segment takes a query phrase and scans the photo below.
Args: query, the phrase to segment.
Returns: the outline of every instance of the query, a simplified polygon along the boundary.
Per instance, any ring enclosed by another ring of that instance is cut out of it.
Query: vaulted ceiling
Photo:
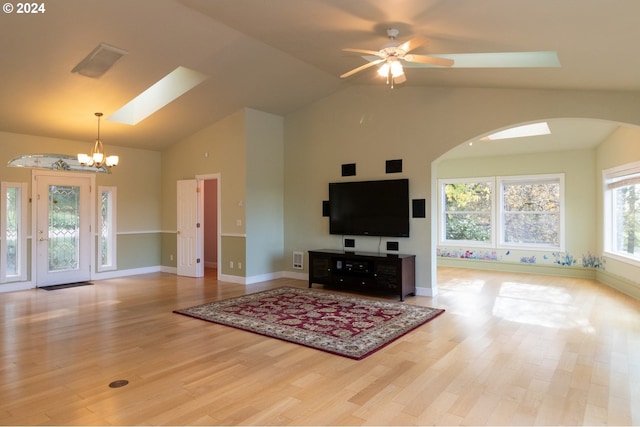
[[[640,1],[636,0],[61,0],[44,2],[45,11],[35,14],[1,13],[0,26],[0,131],[91,141],[96,133],[95,111],[109,115],[180,65],[208,75],[204,82],[135,126],[104,121],[102,131],[109,144],[161,150],[244,106],[282,115],[352,85],[385,85],[372,68],[343,80],[339,75],[366,62],[361,56],[340,50],[346,47],[377,50],[387,42],[385,28],[393,27],[400,30],[399,41],[418,36],[428,37],[429,43],[414,52],[424,54],[536,51],[557,51],[561,68],[433,68],[407,69],[407,82],[393,90],[409,90],[413,86],[576,89],[640,91],[640,59],[636,45],[640,37]],[[129,52],[102,77],[95,79],[70,72],[99,43],[107,43]]]

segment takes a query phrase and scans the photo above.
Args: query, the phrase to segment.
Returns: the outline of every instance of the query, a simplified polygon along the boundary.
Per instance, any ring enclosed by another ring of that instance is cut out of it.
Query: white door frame
[[[38,187],[37,178],[42,177],[55,178],[90,179],[89,206],[89,253],[89,281],[94,278],[93,266],[95,259],[95,175],[80,175],[76,172],[53,171],[32,169],[31,196],[32,204],[31,215],[31,234],[32,238],[31,251],[32,266],[31,267],[31,275],[36,287],[41,283],[38,277],[38,263],[43,261],[38,259],[38,234],[37,230],[38,222],[38,192]]]
[[[202,188],[202,181],[212,180],[216,180],[217,190],[217,199],[216,203],[217,215],[217,234],[217,257],[216,261],[217,267],[217,280],[220,280],[222,267],[221,258],[221,219],[222,215],[221,208],[221,174],[219,173],[212,174],[196,175],[195,179],[197,180],[199,188]],[[198,236],[198,246],[196,250],[197,256],[204,260],[204,224],[205,220],[204,215],[204,191],[200,191],[198,194],[198,214],[201,221],[201,227],[197,230]]]
[[[204,209],[204,181],[215,180],[217,187],[217,195],[216,208],[218,213],[217,218],[217,266],[217,280],[221,278],[221,238],[220,234],[221,224],[221,178],[219,173],[215,174],[197,175],[195,179],[177,180],[177,201],[178,205],[177,230],[177,274],[189,277],[204,277],[204,228],[205,224]],[[184,191],[189,186],[193,186],[193,191]],[[185,252],[189,256],[190,260],[185,260]],[[195,207],[195,209],[184,209],[184,207]]]

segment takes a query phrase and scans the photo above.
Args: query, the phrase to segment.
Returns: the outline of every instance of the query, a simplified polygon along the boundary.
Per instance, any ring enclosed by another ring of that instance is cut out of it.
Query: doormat
[[[302,345],[357,360],[363,359],[416,328],[442,314],[445,310],[402,303],[363,298],[310,289],[285,287],[274,289],[173,311],[177,313]]]
[[[93,285],[93,283],[91,282],[76,282],[78,283],[73,283],[54,285],[40,287],[37,289],[42,289],[48,291],[52,291],[54,290],[70,288],[84,286]]]

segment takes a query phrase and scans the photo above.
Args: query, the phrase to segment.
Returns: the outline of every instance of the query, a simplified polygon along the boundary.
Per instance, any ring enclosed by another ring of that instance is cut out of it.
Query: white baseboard
[[[152,267],[147,267],[131,269],[121,270],[117,270],[102,272],[94,273],[91,278],[91,280],[100,280],[116,278],[142,274],[145,274],[164,271],[162,266],[154,266]]]
[[[247,286],[257,283],[280,278],[288,278],[307,281],[309,277],[307,273],[287,271],[282,271],[271,273],[247,277],[221,274],[219,280],[223,281]],[[91,280],[100,280],[130,276],[158,272],[162,272],[170,274],[177,274],[177,268],[165,266],[154,266],[141,268],[94,273]],[[7,283],[0,285],[0,293],[32,289],[36,288],[35,283],[29,282],[19,282],[15,283]],[[430,288],[416,287],[416,295],[423,296],[434,297],[433,293]]]
[[[30,281],[28,282],[24,282],[6,283],[0,284],[0,293],[9,292],[22,291],[36,288],[36,284]]]
[[[94,273],[91,276],[90,280],[101,280],[124,277],[142,274],[160,272],[175,273],[176,268],[157,266],[150,267],[121,270],[117,270]],[[0,285],[0,293],[36,289],[37,287],[36,283],[31,281],[25,282],[5,283]]]
[[[266,274],[247,277],[221,274],[219,280],[238,284],[249,285],[266,281],[280,278],[284,277],[283,272],[275,272]]]
[[[416,296],[422,296],[433,297],[434,295],[432,288],[418,287],[416,285]]]
[[[308,273],[302,273],[289,271],[285,271],[283,272],[282,273],[282,277],[300,280],[308,281],[309,277]]]
[[[606,271],[598,271],[596,277],[598,281],[621,292],[634,298],[640,300],[640,285],[639,285],[622,277],[618,276]]]
[[[223,273],[219,274],[219,280],[222,281],[239,284],[245,285],[246,283],[245,282],[246,278],[241,276],[237,276],[222,274]]]

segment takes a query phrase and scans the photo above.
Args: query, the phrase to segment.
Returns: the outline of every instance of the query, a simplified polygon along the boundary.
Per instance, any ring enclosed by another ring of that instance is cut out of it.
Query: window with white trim
[[[621,260],[640,264],[640,161],[627,165],[603,171],[604,209],[604,250],[608,255],[620,258]]]
[[[439,245],[474,246],[492,248],[523,248],[562,251],[564,247],[564,175],[560,174],[456,179],[439,179],[440,198]]]
[[[100,195],[99,204],[98,248],[98,271],[105,271],[117,269],[116,242],[117,242],[116,225],[116,187],[101,187],[98,188],[98,194]]]
[[[500,209],[500,246],[513,248],[524,247],[554,250],[560,250],[564,246],[562,237],[563,211],[563,175],[541,175],[536,176],[512,177],[498,177],[501,204]]]
[[[493,178],[479,178],[470,180],[464,179],[440,180],[441,198],[441,241],[448,243],[455,243],[476,246],[493,246],[493,225],[494,210],[493,193],[494,182]]]
[[[1,197],[0,206],[0,282],[6,282],[23,281],[27,279],[27,233],[26,229],[27,219],[27,183],[20,183],[2,182],[0,186]]]

